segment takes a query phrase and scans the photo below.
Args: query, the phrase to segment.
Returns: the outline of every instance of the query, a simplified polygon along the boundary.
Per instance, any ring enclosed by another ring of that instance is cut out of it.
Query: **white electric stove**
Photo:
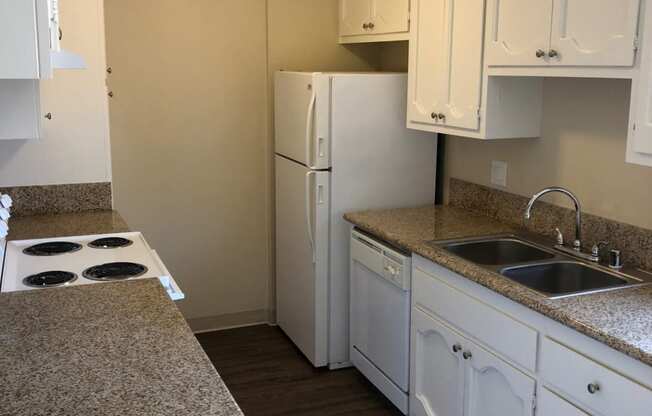
[[[156,252],[151,249],[140,232],[125,233],[32,240],[8,241],[6,245],[0,293],[30,290],[44,290],[55,287],[61,287],[149,278],[158,278],[169,295],[174,301],[184,299],[184,295]]]

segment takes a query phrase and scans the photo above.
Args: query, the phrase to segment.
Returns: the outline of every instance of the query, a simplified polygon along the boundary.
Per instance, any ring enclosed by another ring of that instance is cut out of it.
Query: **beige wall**
[[[105,62],[103,0],[60,0],[60,8],[62,28],[65,35],[62,41],[62,46],[83,56],[87,64],[87,70],[56,70],[53,79],[41,81],[41,105],[44,113],[50,112],[54,115],[51,121],[43,120],[43,139],[27,141],[23,140],[0,141],[0,186],[43,185],[111,181],[107,99],[104,81],[106,72]]]
[[[557,185],[567,187],[577,194],[584,206],[586,212],[643,227],[652,229],[652,216],[650,212],[652,205],[652,168],[644,167],[625,163],[625,153],[630,90],[630,82],[623,80],[569,79],[545,79],[543,132],[541,139],[526,139],[501,142],[482,142],[452,137],[447,141],[447,175],[486,185],[490,185],[490,166],[492,160],[508,161],[508,191],[527,196],[546,186]]]
[[[307,70],[367,70],[377,63],[376,48],[345,48],[337,45],[337,0],[194,0],[182,2],[167,0],[106,0],[108,60],[114,70],[109,83],[116,96],[111,102],[112,149],[114,174],[115,205],[134,229],[142,230],[166,263],[189,297],[181,306],[185,316],[199,329],[249,322],[268,318],[267,311],[273,307],[273,187],[272,90],[269,81],[273,72],[281,68]]]
[[[584,205],[584,210],[593,214],[652,229],[652,168],[644,167],[625,163],[625,153],[631,83],[625,80],[575,79],[558,79],[550,78],[545,80],[544,113],[541,138],[486,142],[450,136],[447,142],[445,165],[447,175],[490,186],[491,160],[507,161],[508,165],[508,182],[507,191],[528,196],[547,186],[556,185],[567,187],[576,193]],[[381,52],[381,65],[383,69],[407,68],[407,44],[386,45]],[[552,197],[549,201],[568,206],[563,197]]]
[[[267,264],[265,188],[266,80],[266,8],[263,0],[106,0],[107,58],[114,71],[108,82],[116,97],[110,101],[115,205],[133,229],[143,231],[189,298],[180,307],[188,319],[249,311],[264,311],[267,307]]]

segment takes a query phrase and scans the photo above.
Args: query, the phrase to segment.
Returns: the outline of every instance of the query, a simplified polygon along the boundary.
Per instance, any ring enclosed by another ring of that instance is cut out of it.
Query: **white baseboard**
[[[257,325],[268,324],[268,310],[255,310],[253,311],[248,311],[207,317],[186,319],[193,333],[197,334],[223,330]]]

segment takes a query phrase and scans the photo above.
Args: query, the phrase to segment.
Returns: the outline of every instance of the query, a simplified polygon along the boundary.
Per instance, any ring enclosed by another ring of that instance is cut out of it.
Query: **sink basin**
[[[553,259],[554,255],[546,251],[537,248],[520,240],[513,238],[499,238],[489,240],[461,242],[446,244],[442,246],[445,250],[464,259],[481,265],[496,266],[538,261]]]
[[[581,263],[572,261],[561,261],[530,265],[509,267],[501,270],[501,274],[510,279],[545,295],[549,297],[560,297],[573,294],[594,292],[631,285],[632,283],[625,279],[604,271],[599,270]]]

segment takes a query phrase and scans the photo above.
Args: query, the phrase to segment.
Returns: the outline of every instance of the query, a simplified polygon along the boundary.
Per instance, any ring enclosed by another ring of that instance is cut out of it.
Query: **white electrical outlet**
[[[508,167],[507,162],[501,161],[492,161],[491,168],[491,183],[496,186],[505,187],[507,186],[507,169]]]

